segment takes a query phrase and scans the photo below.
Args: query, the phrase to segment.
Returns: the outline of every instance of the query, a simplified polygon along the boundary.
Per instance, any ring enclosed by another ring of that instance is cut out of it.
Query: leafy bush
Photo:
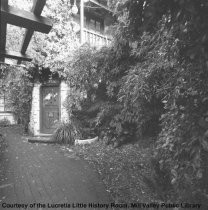
[[[0,133],[0,162],[1,162],[3,158],[1,157],[3,154],[5,147],[6,149],[6,144],[5,140],[4,135]]]
[[[72,123],[68,122],[62,122],[55,131],[52,137],[52,140],[56,141],[58,143],[62,144],[66,144],[73,145],[76,138],[80,138],[80,132]]]
[[[125,55],[120,54],[112,48],[107,48],[97,51],[85,46],[77,51],[73,60],[67,66],[65,70],[67,77],[68,83],[71,87],[67,103],[68,109],[81,123],[84,137],[90,137],[96,135],[100,135],[116,146],[124,143],[133,141],[144,135],[154,136],[158,134],[161,128],[159,120],[161,115],[164,111],[164,105],[162,102],[166,92],[168,92],[167,79],[172,76],[177,62],[172,52],[177,52],[177,45],[171,31],[165,30],[164,21],[161,21],[158,27],[158,32],[155,34],[144,33],[142,37],[133,45],[128,50]],[[165,90],[163,93],[163,87]]]
[[[30,118],[30,114],[32,95],[33,84],[31,81],[30,75],[27,70],[27,69],[20,67],[9,66],[5,65],[4,68],[7,68],[5,72],[4,77],[1,82],[7,95],[7,106],[10,108],[19,124],[23,124],[25,132],[29,131],[28,130],[28,126]]]
[[[147,185],[152,191],[156,193],[159,199],[165,201],[170,201],[172,198],[173,187],[171,183],[171,174],[169,170],[160,167],[160,164],[158,159],[154,158],[151,157],[151,171],[150,176],[144,176],[144,180]]]
[[[133,139],[139,139],[143,135],[150,134],[157,137],[157,147],[155,157],[158,161],[154,170],[155,184],[160,174],[169,174],[167,182],[173,185],[166,198],[175,201],[195,201],[206,205],[208,194],[207,168],[208,160],[208,72],[208,21],[208,7],[207,0],[196,1],[192,0],[159,1],[129,0],[113,1],[118,18],[113,46],[99,51],[89,48],[81,48],[76,52],[73,60],[63,65],[68,82],[74,92],[78,91],[79,95],[70,105],[70,111],[82,124],[87,136],[93,133],[102,135],[106,142],[120,144],[125,141],[129,142]]]
[[[131,118],[134,116],[141,120],[140,125],[145,127],[153,121],[147,116],[156,115],[161,124],[161,129],[158,136],[156,157],[159,162],[159,167],[161,171],[165,171],[169,174],[173,190],[168,192],[168,198],[174,201],[193,201],[204,204],[204,209],[207,209],[208,187],[207,181],[208,145],[207,107],[208,87],[208,77],[207,73],[208,65],[207,61],[208,55],[208,48],[206,47],[208,43],[208,25],[207,20],[208,16],[208,5],[206,0],[199,1],[189,0],[183,0],[168,1],[164,0],[158,1],[129,0],[125,1],[120,0],[116,5],[116,9],[121,20],[117,32],[118,42],[116,48],[124,46],[124,41],[133,46],[132,54],[136,57],[136,65],[133,63],[122,87],[121,100],[125,104],[127,112],[124,113]],[[160,170],[155,170],[155,174],[160,174]],[[149,110],[157,110],[151,114]]]
[[[11,124],[9,120],[6,118],[4,118],[0,120],[0,127],[5,127],[10,125]]]
[[[160,163],[162,168],[171,170],[171,179],[180,200],[186,199],[200,201],[202,199],[203,203],[207,203],[208,187],[208,183],[206,178],[207,174],[207,168],[203,166],[208,164],[208,145],[207,132],[208,128],[207,119],[207,109],[208,103],[207,99],[208,91],[208,86],[207,82],[208,76],[207,71],[200,67],[200,64],[197,64],[197,71],[195,65],[189,65],[187,69],[180,69],[176,78],[171,78],[176,82],[166,103],[166,113],[161,116],[161,120],[163,128],[159,136],[158,143],[158,153],[157,155],[160,159]],[[200,200],[197,199],[201,196]]]
[[[119,113],[122,108],[122,104],[118,100],[118,93],[122,80],[121,80],[128,65],[132,61],[127,58],[123,58],[116,62],[116,52],[111,48],[104,48],[99,51],[92,49],[88,46],[84,46],[76,52],[73,60],[67,66],[66,64],[65,72],[67,76],[68,83],[71,87],[67,102],[67,107],[70,113],[70,115],[73,114],[82,126],[83,136],[86,138],[98,135],[104,135],[112,143],[124,140],[123,136],[127,136],[131,138],[134,134],[133,129],[128,130],[127,127],[135,128],[135,126],[130,122],[125,121],[121,118]],[[119,66],[116,65],[120,62]]]

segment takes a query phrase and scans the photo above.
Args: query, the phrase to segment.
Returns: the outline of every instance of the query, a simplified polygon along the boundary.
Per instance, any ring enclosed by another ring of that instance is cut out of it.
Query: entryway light
[[[76,4],[76,0],[74,0],[74,5],[72,7],[71,11],[73,15],[76,15],[78,12],[78,8]]]

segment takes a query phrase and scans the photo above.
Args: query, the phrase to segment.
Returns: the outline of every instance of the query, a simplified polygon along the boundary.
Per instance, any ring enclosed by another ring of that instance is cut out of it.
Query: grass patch
[[[96,167],[102,179],[105,184],[107,189],[111,194],[115,202],[123,203],[140,202],[149,202],[158,201],[157,197],[150,188],[146,182],[146,179],[149,179],[152,175],[151,157],[153,156],[154,147],[145,147],[138,143],[134,144],[124,145],[122,147],[116,148],[112,146],[107,146],[102,140],[87,146],[78,146],[74,147],[74,151],[75,151],[77,155],[87,160]]]

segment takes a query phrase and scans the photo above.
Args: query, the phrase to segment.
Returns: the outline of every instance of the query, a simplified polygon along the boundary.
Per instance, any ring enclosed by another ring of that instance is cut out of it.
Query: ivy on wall
[[[1,71],[2,75],[1,80],[1,88],[2,90],[3,88],[7,98],[7,105],[13,113],[18,123],[19,123],[23,124],[26,132],[28,131],[28,127],[30,114],[32,95],[33,84],[30,80],[30,76],[25,68],[22,67],[12,66],[1,64]]]

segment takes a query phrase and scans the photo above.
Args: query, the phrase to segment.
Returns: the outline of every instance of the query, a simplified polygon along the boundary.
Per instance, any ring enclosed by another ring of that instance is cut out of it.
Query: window
[[[90,19],[89,23],[87,24],[89,24],[89,28],[93,30],[97,29],[96,28],[96,21],[94,19]]]
[[[96,22],[96,31],[101,31],[101,23],[97,21]]]
[[[0,112],[3,112],[4,110],[4,98],[1,94],[0,96]]]
[[[89,15],[86,19],[86,23],[87,29],[90,29],[98,32],[102,32],[103,30],[103,25],[104,25],[102,20],[95,17],[91,17]]]
[[[6,95],[4,94],[0,94],[0,112],[12,111],[11,110],[8,106],[7,103]]]

